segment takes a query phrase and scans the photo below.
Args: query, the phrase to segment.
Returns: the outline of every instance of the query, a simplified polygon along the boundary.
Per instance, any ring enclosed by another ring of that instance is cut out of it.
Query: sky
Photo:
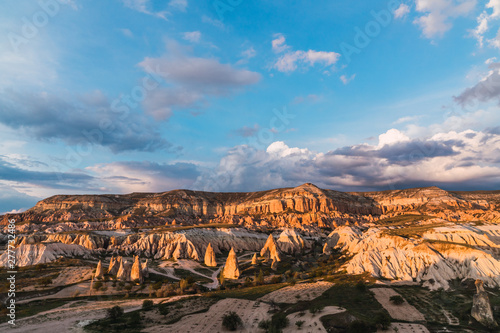
[[[500,190],[500,0],[311,1],[219,0],[204,1],[184,0],[32,0],[20,1],[8,0],[0,2],[0,213],[26,210],[42,199],[55,194],[161,192],[179,188],[210,191],[251,191],[313,183],[320,187],[343,191],[372,191],[436,185],[447,190]]]

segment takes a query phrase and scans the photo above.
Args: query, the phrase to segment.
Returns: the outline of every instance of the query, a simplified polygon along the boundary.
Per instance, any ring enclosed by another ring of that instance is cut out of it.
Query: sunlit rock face
[[[354,255],[345,267],[348,272],[354,274],[360,274],[367,271],[374,276],[393,280],[416,281],[431,289],[449,288],[448,281],[455,279],[481,279],[491,287],[500,286],[500,261],[496,259],[489,249],[473,245],[478,244],[478,239],[484,236],[484,231],[473,227],[468,227],[469,236],[463,236],[463,230],[458,229],[463,245],[459,244],[437,241],[429,241],[430,235],[435,235],[436,229],[449,233],[456,229],[443,229],[437,228],[430,232],[424,233],[423,237],[410,238],[391,235],[385,230],[377,228],[370,228],[364,231],[351,227],[341,227],[331,233],[325,243],[324,248],[325,254],[335,247]],[[490,234],[496,234],[498,227],[493,228],[489,227],[482,228],[490,231]],[[499,244],[497,239],[493,238],[495,246]],[[448,235],[447,237],[456,238]]]
[[[206,249],[205,254],[204,261],[205,265],[206,265],[210,267],[215,267],[217,266],[215,254],[213,249],[211,245],[211,243],[209,243]]]
[[[145,226],[195,225],[201,223],[227,223],[258,227],[291,228],[301,229],[305,226],[316,226],[322,228],[333,228],[344,225],[362,225],[387,217],[413,213],[431,215],[451,221],[473,221],[477,220],[500,221],[500,212],[496,208],[500,203],[500,194],[496,192],[448,192],[435,187],[378,192],[350,193],[321,189],[311,184],[305,184],[297,187],[245,193],[219,193],[178,190],[161,193],[135,193],[124,195],[60,195],[51,197],[41,201],[34,207],[23,213],[6,215],[0,218],[0,225],[6,226],[10,217],[20,222],[18,233],[41,231],[52,233],[80,230],[115,230]],[[103,244],[92,244],[92,240],[77,240],[78,244],[90,248],[94,246],[99,247]]]
[[[280,255],[280,251],[272,234],[271,233],[268,237],[266,242],[264,246],[260,251],[261,255],[262,256],[266,258],[268,260],[270,259],[274,261],[279,261],[281,260]],[[269,254],[268,258],[267,256],[267,251]]]
[[[224,278],[229,279],[238,279],[240,275],[240,271],[239,266],[238,259],[234,249],[231,249],[231,250],[226,261],[223,272]]]
[[[498,325],[494,318],[489,299],[488,295],[484,289],[482,280],[476,280],[476,285],[477,291],[473,298],[473,304],[471,312],[471,316],[475,319],[480,323],[489,328],[497,328]]]

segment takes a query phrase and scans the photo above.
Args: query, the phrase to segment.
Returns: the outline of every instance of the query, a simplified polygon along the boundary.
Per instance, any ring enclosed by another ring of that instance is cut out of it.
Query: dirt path
[[[381,333],[430,333],[428,329],[424,326],[420,324],[400,323],[392,323],[390,328],[388,329],[390,330],[379,330],[376,332]]]
[[[290,322],[287,328],[283,329],[283,333],[306,333],[327,332],[320,320],[321,317],[328,315],[340,313],[347,311],[342,308],[333,306],[329,306],[324,308],[321,312],[314,314],[314,315],[309,312],[299,312],[293,313],[287,316]],[[300,321],[304,321],[300,329],[298,327],[295,323]]]
[[[377,300],[389,313],[393,319],[407,321],[425,321],[425,317],[414,307],[406,302],[400,305],[395,305],[390,301],[390,297],[395,296],[402,296],[392,289],[390,288],[374,288],[370,289],[374,293]]]
[[[17,320],[15,328],[6,323],[0,325],[0,331],[25,332],[73,332],[84,333],[83,327],[94,320],[104,318],[106,314],[106,310],[116,305],[121,306],[126,313],[142,308],[143,299],[137,300],[124,300],[106,301],[85,301],[83,300],[70,302],[58,308],[46,311],[33,316]],[[185,297],[193,297],[191,295],[159,299],[152,299],[156,304],[164,300],[167,302],[172,302]]]
[[[276,303],[296,303],[300,301],[308,300],[312,300],[320,296],[324,292],[333,286],[333,283],[323,281],[319,281],[314,283],[307,283],[297,284],[293,286],[288,286],[275,291],[264,296],[260,298],[261,301],[270,302],[272,301]]]
[[[184,317],[176,323],[169,325],[160,325],[143,330],[143,332],[155,333],[174,332],[176,333],[181,332],[185,333],[189,332],[194,333],[212,333],[225,331],[222,326],[222,321],[224,314],[233,311],[239,315],[243,322],[243,327],[236,332],[246,332],[250,333],[259,332],[258,323],[262,320],[269,319],[271,315],[267,313],[270,309],[270,305],[257,301],[252,301],[240,299],[223,299],[210,307],[208,312],[190,315]]]

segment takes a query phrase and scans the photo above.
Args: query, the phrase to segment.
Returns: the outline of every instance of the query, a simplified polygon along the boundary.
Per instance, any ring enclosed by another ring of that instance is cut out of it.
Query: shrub
[[[45,287],[48,285],[53,283],[52,279],[49,277],[45,277],[41,278],[38,282],[39,285],[41,285]]]
[[[350,333],[363,333],[370,332],[370,328],[368,324],[363,321],[358,320],[354,320],[349,326],[348,331]]]
[[[164,316],[168,315],[169,311],[168,305],[166,304],[160,304],[158,307],[159,313]]]
[[[389,300],[394,304],[397,305],[402,305],[404,303],[404,299],[399,295],[393,295],[395,296],[391,296]]]
[[[124,312],[122,308],[119,306],[115,306],[107,310],[107,318],[111,319],[112,320],[116,320],[122,316]]]
[[[391,324],[392,319],[388,313],[384,311],[385,312],[380,312],[376,315],[375,320],[375,322],[378,328],[380,328],[383,330],[388,330]]]
[[[356,285],[357,286],[355,286],[357,290],[361,292],[365,292],[367,290],[367,286],[366,285],[363,281],[359,281]]]
[[[286,316],[285,314],[281,313],[272,317],[271,324],[272,327],[278,330],[285,328],[289,325],[289,320]]]
[[[98,290],[103,286],[103,283],[101,281],[97,281],[93,283],[93,289]]]
[[[151,300],[144,300],[142,305],[142,309],[145,311],[148,311],[152,309],[154,305],[154,302]]]
[[[222,325],[226,328],[231,331],[236,331],[238,327],[242,325],[243,324],[241,318],[234,312],[230,312],[226,314],[223,317]]]
[[[140,312],[134,312],[132,313],[131,313],[127,321],[127,326],[130,327],[136,327],[140,325],[141,323],[141,317],[139,313]]]
[[[296,323],[295,321],[295,325],[298,326],[296,327],[300,329],[303,325],[304,323],[304,321],[298,321]]]
[[[259,322],[258,327],[263,330],[267,330],[266,331],[271,327],[271,321],[269,320],[263,320]]]

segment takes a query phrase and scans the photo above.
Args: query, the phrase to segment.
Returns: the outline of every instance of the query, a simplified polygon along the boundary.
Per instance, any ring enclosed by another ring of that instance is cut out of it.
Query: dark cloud
[[[236,130],[235,133],[237,135],[245,138],[252,137],[256,135],[260,129],[259,125],[257,124],[256,123],[253,127],[243,126],[243,127]]]
[[[492,134],[477,132],[472,136],[469,130],[465,132],[435,135],[443,140],[407,140],[389,143],[382,146],[366,145],[349,146],[325,153],[314,153],[307,149],[291,148],[280,142],[275,142],[265,151],[246,146],[239,146],[232,149],[221,160],[217,168],[200,176],[194,186],[200,189],[231,191],[262,190],[271,188],[295,186],[307,182],[312,182],[322,187],[348,191],[371,190],[379,190],[434,185],[455,190],[460,189],[500,188],[500,150],[495,148],[499,138]],[[482,136],[486,141],[482,143]]]
[[[0,180],[31,184],[33,186],[57,189],[70,189],[79,190],[92,188],[91,184],[95,182],[95,178],[83,173],[75,173],[67,172],[65,173],[45,171],[34,171],[20,168],[9,162],[2,159],[0,159]]]
[[[12,128],[23,130],[25,134],[42,141],[59,139],[70,145],[78,145],[86,147],[90,145],[97,145],[108,147],[112,152],[117,153],[127,151],[145,151],[149,152],[172,149],[172,145],[161,137],[154,122],[140,114],[125,110],[126,106],[122,104],[120,111],[112,109],[111,104],[104,96],[98,94],[88,95],[69,101],[47,93],[22,93],[18,91],[8,90],[0,94],[0,122]]]
[[[489,65],[490,70],[491,70],[487,77],[482,80],[474,86],[466,89],[458,96],[454,97],[455,102],[459,104],[464,107],[472,104],[477,101],[480,102],[487,102],[491,100],[498,100],[500,97],[500,76],[499,63],[494,63]]]
[[[167,86],[163,86],[148,93],[143,103],[145,111],[157,119],[166,119],[171,116],[173,109],[186,109],[203,107],[208,103],[207,99],[212,96],[227,96],[240,90],[246,86],[260,82],[261,74],[243,69],[236,68],[229,64],[223,64],[212,58],[202,58],[190,56],[176,42],[170,42],[168,48],[168,56],[157,58],[145,58],[139,65],[144,71],[156,78],[160,77]]]

